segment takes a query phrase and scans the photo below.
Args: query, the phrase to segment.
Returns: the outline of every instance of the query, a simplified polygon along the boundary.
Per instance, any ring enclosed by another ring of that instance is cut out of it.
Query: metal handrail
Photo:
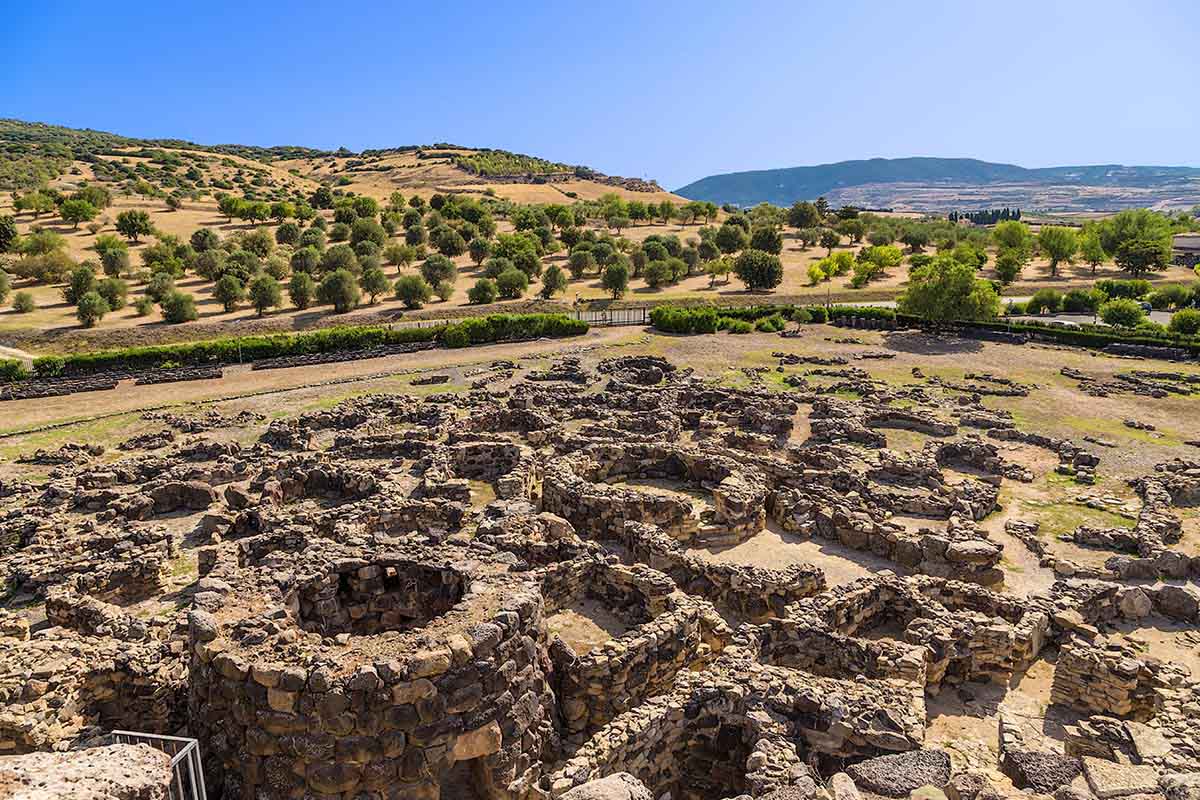
[[[169,793],[170,800],[207,800],[201,759],[197,740],[190,738],[120,730],[113,730],[112,737],[116,744],[146,744],[171,756],[172,780]]]

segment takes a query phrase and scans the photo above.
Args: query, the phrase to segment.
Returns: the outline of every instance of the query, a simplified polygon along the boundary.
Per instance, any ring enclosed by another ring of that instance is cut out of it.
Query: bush
[[[95,326],[110,310],[107,302],[96,290],[89,290],[80,296],[77,300],[76,316],[83,327],[89,328]]]
[[[77,267],[72,271],[67,284],[63,287],[62,294],[64,299],[68,304],[75,305],[83,295],[94,290],[96,285],[96,279],[95,272],[90,265],[85,264]]]
[[[782,315],[778,313],[758,320],[754,325],[755,329],[761,332],[778,332],[783,331],[786,325],[786,321]]]
[[[34,311],[36,306],[32,293],[28,291],[18,291],[13,297],[12,306],[13,310],[18,313],[30,313]]]
[[[448,301],[453,296],[454,290],[454,285],[450,282],[446,280],[441,280],[433,288],[433,292],[441,301]]]
[[[1027,314],[1027,305],[1025,302],[1017,301],[1009,301],[1006,305],[1003,312],[1005,316],[1019,316]]]
[[[1054,313],[1060,310],[1063,300],[1062,294],[1054,289],[1045,288],[1037,291],[1026,304],[1027,313],[1031,314]]]
[[[147,317],[154,309],[155,301],[147,295],[142,295],[134,304],[134,309],[138,317]]]
[[[496,278],[496,287],[501,297],[505,299],[513,299],[520,298],[529,286],[529,276],[519,269],[513,268],[506,271]]]
[[[318,288],[317,297],[320,302],[333,305],[335,313],[344,313],[356,307],[361,299],[361,291],[355,276],[347,269],[338,269],[326,275],[322,280]]]
[[[1102,292],[1107,298],[1116,298],[1139,299],[1150,293],[1152,287],[1149,281],[1141,279],[1128,280],[1104,279],[1096,282],[1095,288]]]
[[[163,318],[168,324],[179,324],[197,319],[198,315],[193,295],[172,289],[160,301]]]
[[[1098,307],[1102,297],[1097,293],[1080,289],[1074,289],[1067,292],[1062,298],[1062,310],[1069,313],[1094,313]]]
[[[539,294],[544,299],[550,299],[554,294],[565,291],[568,287],[568,282],[567,277],[563,270],[556,264],[551,264],[545,270],[542,275],[542,284]]]
[[[468,299],[471,304],[481,305],[491,303],[495,301],[498,295],[498,290],[495,283],[491,279],[485,278],[480,278],[468,291]]]
[[[750,322],[726,317],[722,317],[721,320],[723,324],[722,326],[729,334],[749,334],[754,330],[754,326]]]
[[[21,361],[13,359],[0,359],[0,382],[14,382],[24,380],[28,378],[30,374],[28,370]]]
[[[420,308],[432,298],[432,288],[422,275],[404,275],[396,280],[394,287],[395,297],[403,302],[406,307],[412,309]]]
[[[11,281],[6,271],[0,270],[0,303],[6,302],[11,290]]]
[[[448,346],[462,346],[464,341],[469,344],[542,338],[554,338],[578,335],[588,332],[588,324],[562,314],[495,314],[482,317],[468,318],[447,327],[441,339]]]
[[[145,289],[145,294],[155,302],[161,302],[169,293],[175,289],[174,279],[169,273],[157,273],[152,276]]]
[[[1192,309],[1185,309],[1176,312],[1172,317],[1168,328],[1170,332],[1185,335],[1195,335],[1200,332],[1200,310]]]
[[[275,239],[278,244],[294,245],[300,240],[301,232],[299,225],[291,221],[282,223],[275,231]]]
[[[96,284],[96,290],[106,301],[111,311],[121,310],[126,304],[128,289],[126,282],[118,278],[107,278]]]
[[[1104,303],[1099,309],[1099,316],[1106,324],[1120,328],[1134,328],[1145,319],[1145,313],[1135,300],[1124,298],[1118,298]]]
[[[702,333],[715,333],[718,328],[718,316],[716,310],[708,307],[694,308],[680,308],[672,306],[658,306],[651,311],[651,323],[654,328],[669,333],[697,334]]]

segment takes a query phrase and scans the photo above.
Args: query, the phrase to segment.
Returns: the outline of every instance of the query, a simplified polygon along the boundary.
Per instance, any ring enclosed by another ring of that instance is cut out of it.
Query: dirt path
[[[298,389],[323,384],[380,378],[420,371],[448,368],[503,359],[550,356],[582,347],[609,346],[637,336],[637,328],[593,329],[584,336],[567,339],[543,339],[529,342],[486,345],[456,350],[439,349],[311,367],[255,371],[246,366],[227,367],[223,378],[218,379],[138,386],[125,382],[114,390],[80,393],[59,397],[9,401],[3,404],[0,433],[13,433],[53,423],[85,421],[116,413],[132,412],[175,405],[212,402],[255,394]]]

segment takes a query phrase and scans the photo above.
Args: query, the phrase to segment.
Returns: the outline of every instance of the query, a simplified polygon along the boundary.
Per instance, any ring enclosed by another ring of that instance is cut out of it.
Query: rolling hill
[[[762,202],[784,205],[825,196],[832,204],[919,211],[964,210],[1012,205],[1031,210],[1063,212],[1107,211],[1130,207],[1189,207],[1200,202],[1200,168],[1181,167],[1104,165],[1030,168],[973,159],[915,158],[855,160],[812,166],[730,173],[706,177],[676,190],[676,194],[692,199],[749,206]]]

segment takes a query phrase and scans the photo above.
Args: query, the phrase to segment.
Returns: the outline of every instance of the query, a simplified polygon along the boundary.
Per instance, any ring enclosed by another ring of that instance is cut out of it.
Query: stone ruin
[[[46,481],[5,485],[0,574],[8,610],[0,611],[0,786],[39,773],[135,764],[145,780],[97,790],[97,796],[157,799],[155,752],[103,744],[114,727],[191,736],[200,741],[210,798],[589,800],[908,797],[999,798],[987,775],[926,744],[930,702],[982,683],[1003,689],[1043,659],[1055,659],[1051,707],[1071,715],[1058,750],[1032,740],[1016,721],[1001,717],[996,762],[1016,787],[1063,797],[1123,797],[1122,782],[1168,800],[1195,797],[1200,776],[1200,684],[1176,666],[1143,656],[1117,628],[1155,617],[1200,627],[1196,559],[1180,552],[1177,509],[1200,501],[1200,465],[1177,459],[1134,483],[1143,504],[1132,531],[1076,531],[1076,542],[1115,551],[1102,575],[1062,567],[1056,584],[1022,597],[1002,592],[1004,546],[984,530],[1006,482],[1034,479],[995,442],[1022,442],[1054,452],[1063,471],[1085,480],[1099,458],[1073,443],[1025,432],[979,398],[1032,390],[988,374],[894,388],[833,362],[784,392],[708,384],[661,358],[637,356],[589,361],[573,356],[535,370],[507,361],[476,372],[469,391],[428,396],[370,395],[267,424],[257,443],[242,447],[205,434],[226,426],[265,423],[247,416],[154,416],[175,434],[135,442],[115,462],[84,446],[34,456],[54,468]],[[836,584],[814,563],[748,566],[714,556],[769,532],[878,558],[892,567]],[[920,450],[889,450],[887,433],[899,428],[929,437]],[[1010,519],[1007,531],[1051,560],[1034,526]],[[862,399],[849,401],[828,386],[854,387]]]

